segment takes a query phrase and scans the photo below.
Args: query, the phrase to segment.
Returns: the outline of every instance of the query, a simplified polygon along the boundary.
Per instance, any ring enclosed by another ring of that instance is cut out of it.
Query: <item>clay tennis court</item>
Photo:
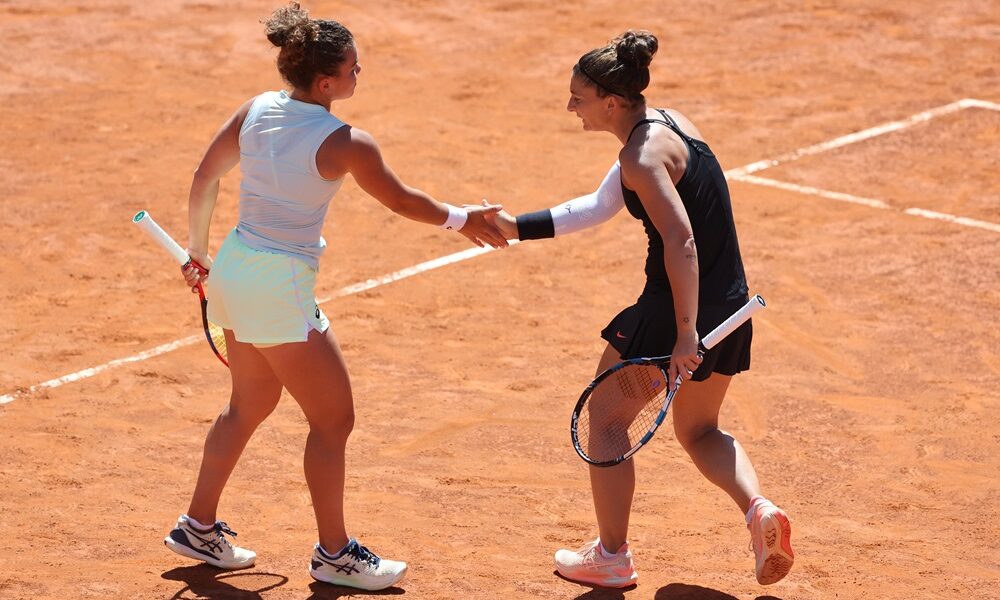
[[[604,349],[599,330],[641,291],[646,240],[639,224],[623,213],[599,228],[547,242],[528,242],[398,278],[377,279],[470,247],[464,237],[397,218],[349,181],[331,206],[318,290],[351,369],[358,421],[348,449],[347,516],[349,530],[379,552],[411,564],[406,579],[383,594],[415,598],[666,599],[1000,598],[1000,429],[1000,250],[1000,14],[992,1],[715,2],[305,1],[313,15],[341,20],[356,36],[363,68],[356,97],[333,108],[343,119],[372,133],[403,180],[455,205],[488,197],[518,214],[593,191],[617,154],[614,137],[584,133],[566,106],[569,70],[581,54],[628,28],[648,28],[662,40],[646,95],[651,105],[677,108],[696,122],[727,170],[750,288],[770,305],[756,321],[752,371],[735,378],[720,423],[747,447],[767,494],[790,513],[797,563],[786,580],[766,588],[756,585],[747,532],[732,501],[700,476],[666,426],[637,457],[638,485],[629,537],[641,578],[633,590],[609,591],[571,583],[553,574],[552,553],[592,538],[596,531],[586,470],[569,443],[569,413]],[[0,0],[0,98],[3,104],[0,342],[0,598],[337,598],[365,593],[312,582],[306,568],[316,529],[301,466],[307,423],[288,395],[252,439],[223,496],[220,515],[259,556],[254,569],[228,573],[181,559],[165,549],[161,540],[188,503],[206,431],[229,397],[229,376],[201,339],[197,304],[167,256],[129,222],[143,208],[183,241],[189,178],[214,130],[248,97],[281,86],[260,21],[281,1]],[[236,172],[224,182],[212,229],[213,252],[238,217]]]

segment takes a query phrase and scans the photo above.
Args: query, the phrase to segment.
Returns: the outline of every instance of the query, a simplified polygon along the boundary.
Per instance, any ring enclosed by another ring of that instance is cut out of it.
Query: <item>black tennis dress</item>
[[[692,226],[698,256],[699,282],[697,332],[701,335],[707,334],[748,301],[748,287],[739,249],[728,188],[721,166],[707,144],[684,133],[666,112],[658,109],[664,120],[646,119],[636,124],[629,136],[641,125],[651,123],[669,127],[687,143],[689,157],[686,168],[676,187]],[[668,355],[672,352],[677,335],[673,298],[663,259],[664,246],[662,238],[649,217],[637,194],[622,184],[626,208],[631,215],[642,222],[648,238],[648,253],[645,265],[646,284],[636,303],[619,313],[600,334],[619,352],[622,359]],[[750,368],[752,327],[749,321],[708,351],[691,379],[702,382],[715,372],[730,376]]]

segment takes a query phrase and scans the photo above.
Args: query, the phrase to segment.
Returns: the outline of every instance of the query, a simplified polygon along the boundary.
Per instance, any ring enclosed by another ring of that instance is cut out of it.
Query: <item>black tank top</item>
[[[676,186],[692,227],[698,256],[699,276],[699,305],[714,304],[747,299],[748,287],[739,249],[728,186],[719,163],[707,144],[684,133],[664,110],[656,109],[665,120],[645,119],[636,124],[630,133],[629,138],[639,126],[648,123],[657,123],[669,127],[687,143],[689,156],[686,168]],[[662,238],[649,217],[636,192],[630,190],[622,183],[625,205],[631,215],[642,222],[648,238],[648,252],[645,269],[647,279],[643,294],[670,294],[671,290],[664,263],[664,247]]]

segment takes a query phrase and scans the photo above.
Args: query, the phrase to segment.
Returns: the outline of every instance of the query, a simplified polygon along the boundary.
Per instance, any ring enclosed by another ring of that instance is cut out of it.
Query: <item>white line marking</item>
[[[907,214],[933,219],[942,220],[958,224],[985,229],[993,232],[1000,233],[1000,224],[997,224],[939,212],[918,208],[908,208],[901,211]]]
[[[493,251],[491,247],[476,247],[421,263],[381,277],[366,280],[340,289],[332,296],[317,300],[321,304],[334,298],[352,295],[428,271],[461,261]],[[519,240],[510,240],[508,244],[513,245],[517,244]]]
[[[733,180],[746,182],[773,187],[790,191],[819,196],[830,199],[858,204],[880,209],[891,209],[890,205],[880,200],[861,197],[843,193],[830,191],[812,187],[784,182],[752,175],[731,176]]]
[[[199,340],[205,339],[203,335],[193,335],[139,353],[129,357],[113,360],[98,366],[86,369],[34,385],[23,391],[0,396],[0,405],[8,403],[21,395],[34,392],[40,389],[58,387],[64,384],[91,377],[101,372],[117,366],[129,363],[142,361],[179,348],[193,344]]]
[[[130,363],[142,361],[195,343],[205,338],[199,334],[164,344],[129,357],[113,360],[98,366],[86,369],[34,385],[24,390],[0,396],[0,405],[8,403],[22,395],[31,393],[41,389],[58,387],[65,384],[88,378],[111,368]],[[490,247],[476,247],[427,261],[387,275],[347,286],[337,291],[332,296],[317,300],[321,304],[334,298],[352,295],[451,264],[493,251]],[[518,244],[518,240],[511,240],[510,245]]]
[[[814,195],[829,199],[868,206],[873,208],[895,210],[909,215],[945,221],[953,223],[987,230],[1000,233],[1000,225],[984,221],[918,208],[894,209],[891,205],[879,200],[867,198],[806,186],[788,183],[752,175],[745,175],[731,178],[737,181],[741,181],[806,194]]]
[[[994,103],[972,99],[964,99],[918,113],[906,119],[895,121],[836,138],[832,140],[803,148],[790,152],[773,159],[763,160],[730,171],[726,174],[736,177],[750,174],[807,156],[824,152],[871,138],[880,135],[904,129],[931,119],[971,107],[994,108]]]
[[[963,108],[982,108],[996,111],[1000,111],[1000,103],[997,103],[983,100],[973,99],[967,99],[969,98],[958,101],[963,105]]]

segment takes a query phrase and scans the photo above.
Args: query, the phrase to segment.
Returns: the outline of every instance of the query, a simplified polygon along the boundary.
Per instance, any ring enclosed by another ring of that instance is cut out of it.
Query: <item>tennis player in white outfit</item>
[[[329,204],[349,173],[362,189],[395,212],[410,219],[458,231],[478,245],[507,246],[505,238],[483,216],[500,210],[500,206],[458,207],[442,203],[402,183],[382,159],[378,146],[370,134],[346,124],[330,113],[331,102],[352,97],[361,68],[352,34],[336,21],[312,19],[294,2],[275,11],[266,23],[267,38],[280,49],[276,65],[291,91],[266,92],[247,101],[223,126],[212,141],[193,178],[189,202],[189,255],[212,271],[208,318],[225,329],[233,387],[230,401],[208,433],[198,479],[189,508],[164,541],[175,552],[228,570],[253,566],[256,553],[232,545],[227,537],[236,534],[216,516],[221,493],[250,436],[277,405],[283,386],[297,400],[310,425],[303,462],[317,522],[319,540],[313,550],[309,570],[316,580],[371,590],[389,588],[405,575],[406,563],[381,558],[348,534],[344,519],[345,445],[354,424],[353,397],[345,362],[325,315],[315,301],[314,288],[318,262],[326,244],[320,233]],[[208,255],[209,226],[222,177],[238,163],[241,169],[239,222],[225,240],[213,264]],[[206,279],[208,275],[190,267],[182,272],[189,286]]]

